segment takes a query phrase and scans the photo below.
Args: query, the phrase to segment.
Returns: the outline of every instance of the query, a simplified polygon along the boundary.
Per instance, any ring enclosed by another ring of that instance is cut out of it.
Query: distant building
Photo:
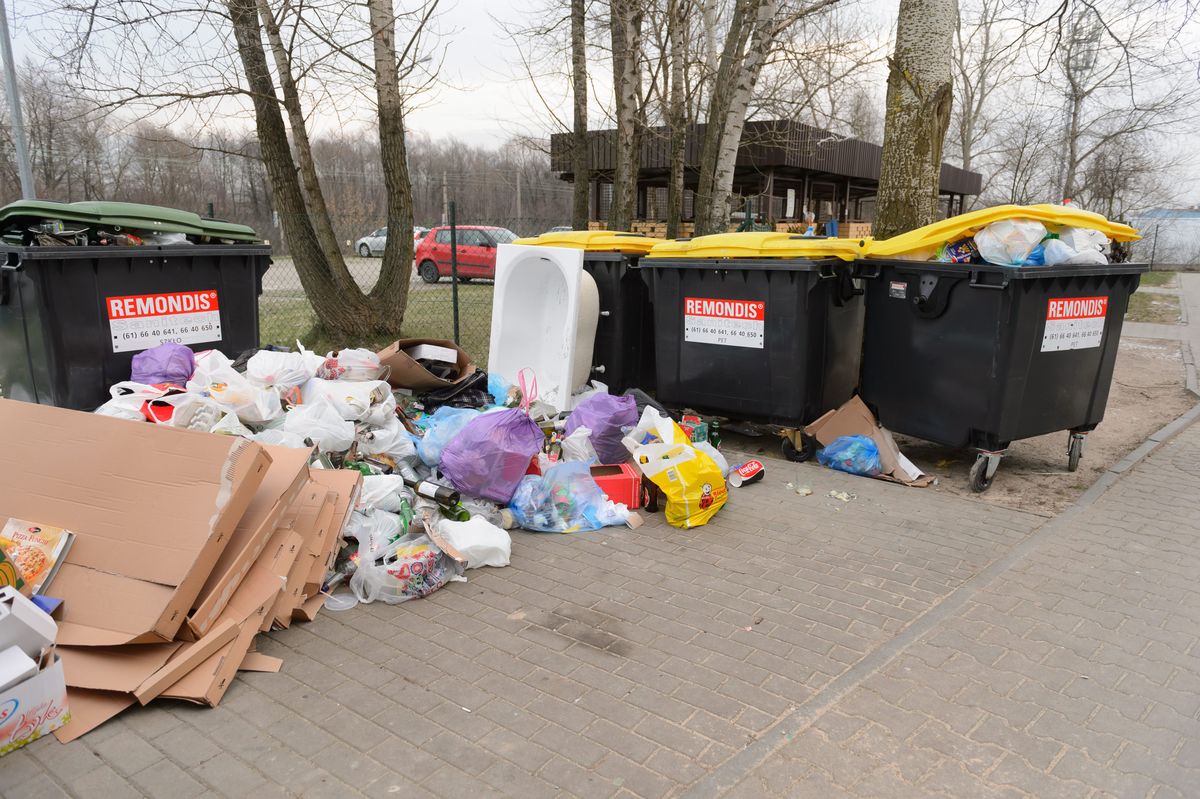
[[[1183,265],[1200,264],[1200,207],[1193,206],[1188,208],[1155,208],[1132,216],[1129,223],[1141,233],[1143,239],[1134,245],[1134,259],[1141,261],[1151,261],[1161,264],[1178,264]]]
[[[747,122],[736,161],[732,226],[748,214],[779,230],[800,229],[806,208],[814,213],[818,224],[836,220],[839,235],[855,237],[869,234],[879,179],[882,147],[869,142],[840,136],[799,122],[778,120]],[[670,157],[667,128],[649,128],[642,137],[634,231],[661,236],[665,228]],[[588,181],[590,188],[589,217],[594,227],[604,226],[611,201],[616,149],[616,130],[589,131]],[[944,215],[962,213],[966,196],[979,194],[982,175],[943,163],[940,188]],[[685,233],[690,233],[704,125],[691,128],[687,139],[684,207]],[[570,133],[551,136],[551,168],[565,181],[573,182]]]

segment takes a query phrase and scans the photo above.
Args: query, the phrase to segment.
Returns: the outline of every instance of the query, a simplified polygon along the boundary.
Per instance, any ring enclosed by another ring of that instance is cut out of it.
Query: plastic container
[[[741,419],[793,426],[803,425],[850,398],[858,383],[863,323],[862,289],[854,281],[851,264],[858,242],[839,239],[816,239],[775,232],[747,232],[660,243],[640,265],[652,288],[656,328],[657,399],[665,404]]]
[[[592,377],[608,385],[612,393],[621,393],[631,388],[653,391],[655,384],[653,308],[649,288],[638,272],[639,260],[662,240],[629,233],[606,231],[565,231],[518,240],[518,244],[582,249],[584,253],[584,269],[594,278],[598,291],[600,312],[593,351]]]
[[[970,477],[972,488],[980,492],[989,486],[1002,454],[1012,441],[1059,431],[1069,431],[1068,466],[1074,472],[1082,452],[1083,434],[1095,428],[1104,416],[1124,315],[1147,264],[1129,264],[1029,267],[880,260],[864,260],[856,268],[866,277],[866,311],[861,396],[888,429],[952,447],[973,447],[980,452]]]
[[[0,247],[0,392],[6,397],[89,411],[108,399],[108,386],[130,378],[132,355],[169,339],[197,349],[219,349],[231,358],[259,344],[258,297],[261,292],[261,280],[270,263],[270,247],[260,244],[119,247],[115,246]]]

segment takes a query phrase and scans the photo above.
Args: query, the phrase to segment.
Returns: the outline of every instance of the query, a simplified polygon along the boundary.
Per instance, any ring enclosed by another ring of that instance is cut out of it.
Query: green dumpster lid
[[[247,242],[257,241],[258,237],[253,229],[244,225],[203,218],[192,212],[150,205],[120,202],[89,201],[70,203],[34,200],[21,200],[0,208],[0,226],[7,226],[11,223],[31,223],[49,219],[140,231],[174,233]]]

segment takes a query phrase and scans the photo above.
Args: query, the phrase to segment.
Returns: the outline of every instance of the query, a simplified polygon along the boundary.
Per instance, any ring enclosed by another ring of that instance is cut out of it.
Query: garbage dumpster
[[[25,203],[0,208],[0,354],[0,394],[6,397],[76,409],[91,409],[106,401],[110,384],[129,379],[133,354],[168,340],[198,349],[218,348],[231,357],[258,344],[258,301],[262,277],[270,263],[270,247],[243,242],[255,236],[251,228],[207,220],[185,212],[119,203]],[[148,241],[175,233],[181,242],[175,246],[97,244],[98,240],[140,241],[139,230]],[[196,244],[185,241],[229,242]]]
[[[1069,431],[1068,468],[1077,469],[1085,435],[1103,420],[1124,316],[1130,296],[1137,288],[1146,264],[1073,265],[1013,267],[993,265],[866,259],[856,267],[867,279],[861,396],[889,430],[954,447],[974,447],[978,454],[970,476],[972,490],[982,491],[989,487],[1004,452],[1012,441],[1064,430]]]
[[[857,242],[841,239],[815,239],[782,232],[728,233],[661,243],[639,265],[651,284],[655,319],[658,399],[663,403],[754,421],[793,426],[807,423],[850,398],[858,383],[864,304],[849,263],[857,254]]]
[[[584,268],[595,280],[599,296],[600,312],[595,338],[592,377],[606,384],[612,393],[621,393],[630,388],[653,390],[655,380],[653,315],[649,288],[638,273],[639,260],[662,240],[629,233],[606,231],[566,231],[547,233],[513,242],[519,244],[584,249]]]

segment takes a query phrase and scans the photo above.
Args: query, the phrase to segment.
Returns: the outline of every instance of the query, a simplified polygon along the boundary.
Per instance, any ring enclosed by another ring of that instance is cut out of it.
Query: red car
[[[495,279],[496,249],[498,244],[511,242],[517,239],[516,235],[506,228],[483,226],[457,226],[457,267],[460,282],[468,282],[472,279]],[[451,260],[450,227],[434,227],[418,244],[414,258],[419,276],[427,283],[437,283],[441,277],[451,275]]]

